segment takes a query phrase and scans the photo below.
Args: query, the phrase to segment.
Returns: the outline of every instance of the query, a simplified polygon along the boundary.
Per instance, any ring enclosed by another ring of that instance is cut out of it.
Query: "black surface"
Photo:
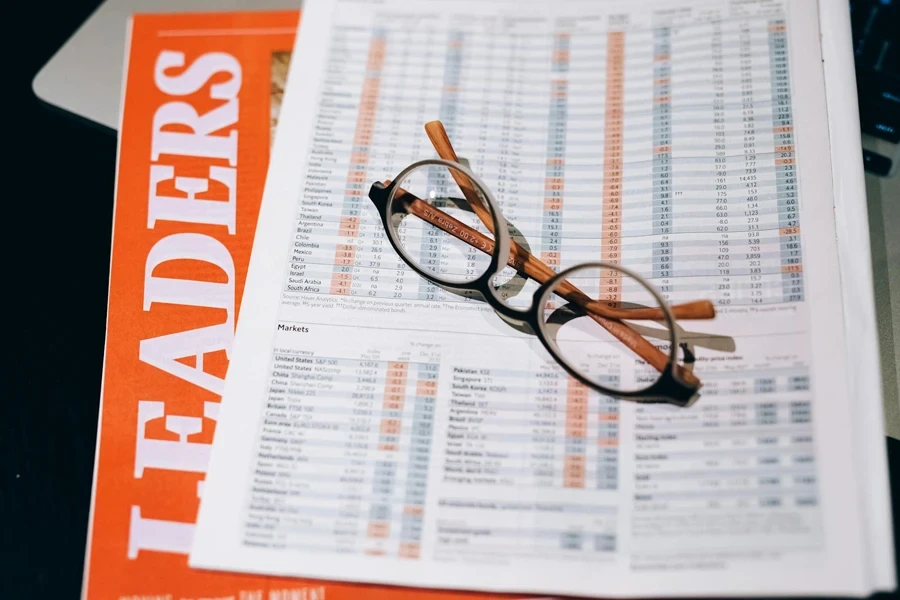
[[[892,159],[872,151],[864,149],[863,154],[865,169],[874,175],[885,176],[890,172],[892,164]]]
[[[4,282],[0,452],[4,464],[0,481],[0,600],[74,599],[79,598],[90,494],[104,341],[116,141],[114,134],[44,107],[33,95],[30,82],[40,67],[100,1],[72,1],[18,3],[4,10],[6,56],[3,91],[13,102],[5,101],[2,171],[3,256],[12,280]],[[895,515],[899,492],[900,442],[889,441]],[[895,540],[900,539],[895,519]]]
[[[860,117],[863,132],[879,137],[893,143],[900,141],[900,79],[884,77],[873,71],[857,69],[857,83]]]
[[[78,599],[79,595],[92,475],[105,327],[116,139],[115,134],[48,109],[34,97],[30,83],[38,70],[100,1],[4,3],[3,101],[2,201],[3,281],[0,412],[0,453],[3,465],[0,482],[0,600]]]
[[[850,0],[853,42],[857,75],[857,88],[862,131],[893,143],[900,141],[900,65],[897,60],[900,49],[900,0]]]

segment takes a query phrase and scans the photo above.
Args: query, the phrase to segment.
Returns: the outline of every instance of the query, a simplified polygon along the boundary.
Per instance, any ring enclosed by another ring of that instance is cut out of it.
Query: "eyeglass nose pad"
[[[368,196],[375,206],[382,210],[385,206],[387,201],[387,187],[381,181],[375,181],[370,187],[368,194]]]
[[[694,365],[696,361],[696,357],[693,349],[693,345],[682,341],[679,346],[683,354],[683,363],[682,367],[687,370],[693,371]]]
[[[457,156],[457,162],[467,168],[470,168],[470,161],[466,158],[461,156]]]
[[[375,181],[370,187],[369,194],[370,198],[380,196],[378,195],[383,195],[384,191],[386,187],[383,183],[379,181]]]

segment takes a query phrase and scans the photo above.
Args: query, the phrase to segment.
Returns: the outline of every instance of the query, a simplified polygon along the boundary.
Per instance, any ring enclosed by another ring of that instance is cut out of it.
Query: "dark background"
[[[12,102],[4,101],[2,136],[0,226],[5,270],[13,271],[2,290],[0,414],[0,600],[77,599],[80,592],[92,478],[103,357],[117,134],[42,104],[34,95],[30,85],[36,73],[101,1],[97,0],[33,1],[4,8],[4,49],[2,97],[11,96]],[[900,442],[888,440],[895,515],[900,494]],[[899,518],[895,517],[894,542],[900,541]]]
[[[0,600],[79,599],[91,488],[103,359],[116,148],[116,133],[77,119],[40,103],[30,85],[37,72],[101,1],[33,0],[28,2],[3,3],[4,46],[0,89],[2,122],[0,170],[0,230],[3,238],[2,269],[13,274],[1,284],[0,393],[0,456],[2,460],[0,494]]]

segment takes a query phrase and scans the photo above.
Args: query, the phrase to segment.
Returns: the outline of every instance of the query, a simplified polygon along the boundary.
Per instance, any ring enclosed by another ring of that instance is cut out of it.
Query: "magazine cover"
[[[190,569],[187,563],[247,268],[299,12],[138,15],[131,22],[120,131],[103,388],[82,598],[89,600],[307,600],[366,598],[474,598],[478,595],[251,576]]]

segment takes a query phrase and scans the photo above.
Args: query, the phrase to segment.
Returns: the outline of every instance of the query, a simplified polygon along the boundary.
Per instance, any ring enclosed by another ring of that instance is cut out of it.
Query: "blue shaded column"
[[[673,219],[672,192],[672,144],[671,69],[671,30],[667,26],[654,30],[653,115],[653,202],[652,206],[654,243],[652,248],[653,260],[652,278],[661,280],[657,283],[665,295],[671,288],[669,278],[673,276],[673,245],[670,239]]]
[[[554,34],[551,65],[550,98],[544,188],[544,195],[541,240],[541,259],[558,273],[561,257],[564,180],[566,144],[568,80],[570,49],[570,36],[565,33]]]
[[[451,31],[448,36],[439,117],[445,128],[449,138],[453,140],[456,133],[459,97],[459,86],[463,61],[464,33],[459,31]],[[420,259],[421,266],[428,272],[437,274],[441,272],[442,240],[446,234],[434,227],[429,227],[424,230]],[[434,191],[439,195],[445,195],[451,190],[457,189],[454,183],[450,180],[450,173],[446,168],[434,166],[429,169],[427,185],[429,191]],[[437,300],[438,288],[422,277],[419,286],[419,299]]]
[[[794,143],[786,26],[783,19],[769,20],[769,46],[773,123],[775,177],[777,196],[782,285],[782,301],[792,302],[804,300],[800,238],[796,164]]]
[[[416,368],[415,405],[411,429],[405,499],[403,512],[398,556],[408,558],[419,558],[421,549],[420,545],[423,527],[423,519],[427,485],[434,414],[437,391],[439,364],[418,364]]]
[[[596,489],[607,490],[614,490],[618,488],[619,432],[619,400],[595,393],[598,405],[597,441]],[[619,376],[611,376],[608,385],[612,388],[620,388]]]

